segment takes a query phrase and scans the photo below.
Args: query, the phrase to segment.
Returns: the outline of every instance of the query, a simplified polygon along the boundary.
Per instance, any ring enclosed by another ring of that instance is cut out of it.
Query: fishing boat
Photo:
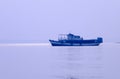
[[[80,36],[69,33],[70,34],[60,34],[58,38],[58,40],[50,40],[52,39],[49,40],[52,46],[99,46],[101,42],[102,44],[103,42],[103,38],[101,37],[97,37],[97,39],[84,39],[81,37]]]

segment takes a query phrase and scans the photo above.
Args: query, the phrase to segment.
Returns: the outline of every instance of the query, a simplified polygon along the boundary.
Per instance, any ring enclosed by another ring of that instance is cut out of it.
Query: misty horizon
[[[117,35],[120,34],[119,28],[120,30],[120,12],[119,8],[120,8],[119,2],[120,2],[119,0],[111,0],[113,1],[107,0],[102,0],[98,1],[94,0],[91,1],[87,0],[82,1],[76,0],[75,1],[71,0],[57,0],[59,1],[53,0],[19,0],[21,1],[15,0],[3,0],[5,1],[0,1],[0,27],[0,42],[5,41],[3,42],[7,42],[10,40],[20,41],[27,40],[31,40],[29,41],[35,40],[39,40],[42,42],[48,42],[48,39],[57,39],[57,35],[60,34],[65,33],[63,34],[71,33],[79,35],[86,39],[87,38],[93,39],[99,37],[103,37],[104,42],[120,42],[120,37]]]

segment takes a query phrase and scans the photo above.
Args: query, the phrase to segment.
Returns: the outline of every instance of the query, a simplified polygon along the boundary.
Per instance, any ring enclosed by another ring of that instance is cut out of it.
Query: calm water
[[[103,44],[99,45],[101,46],[97,46],[89,47],[91,46],[81,47],[53,47],[47,44],[0,44],[0,79],[120,79],[120,44],[110,43],[107,43]]]

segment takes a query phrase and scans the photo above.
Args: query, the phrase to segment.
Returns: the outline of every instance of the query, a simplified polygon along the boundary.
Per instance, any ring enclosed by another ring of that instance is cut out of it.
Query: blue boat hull
[[[73,43],[69,42],[63,42],[51,40],[49,40],[52,46],[97,46],[101,43],[97,42],[71,42]]]

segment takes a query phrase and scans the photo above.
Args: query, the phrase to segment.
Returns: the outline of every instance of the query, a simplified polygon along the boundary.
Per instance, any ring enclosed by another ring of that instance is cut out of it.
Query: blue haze
[[[14,41],[15,42],[29,42],[27,41],[34,42],[48,42],[48,39],[51,38],[58,38],[56,37],[58,34],[65,33],[72,33],[80,35],[84,37],[85,38],[95,38],[99,36],[101,36],[103,37],[105,42],[118,42],[120,39],[120,37],[117,35],[120,34],[119,28],[120,29],[120,4],[120,0],[1,0],[0,3],[0,42],[10,42]]]
[[[120,79],[120,74],[119,76],[120,70],[120,65],[119,61],[120,59],[119,55],[120,48],[120,44],[108,43],[98,46],[94,46],[88,47],[90,46],[79,47],[81,46],[73,47],[54,47],[47,45],[40,45],[42,44],[37,45],[31,44],[32,45],[23,44],[19,45],[15,44],[5,44],[1,45],[0,43],[0,79]]]
[[[77,79],[120,79],[120,63],[119,65],[120,55],[119,53],[120,49],[120,44],[104,43],[99,46],[91,47],[88,46],[84,47],[53,47],[48,45],[48,43],[45,45],[39,42],[48,42],[49,38],[56,39],[58,34],[64,33],[72,33],[83,36],[85,38],[95,38],[99,36],[103,37],[105,42],[120,42],[120,36],[119,38],[120,30],[119,32],[120,26],[120,0],[1,0],[0,3],[0,43],[12,43],[16,42],[16,44],[0,44],[0,79],[68,79],[72,78]],[[35,43],[28,43],[30,42],[37,42]]]

